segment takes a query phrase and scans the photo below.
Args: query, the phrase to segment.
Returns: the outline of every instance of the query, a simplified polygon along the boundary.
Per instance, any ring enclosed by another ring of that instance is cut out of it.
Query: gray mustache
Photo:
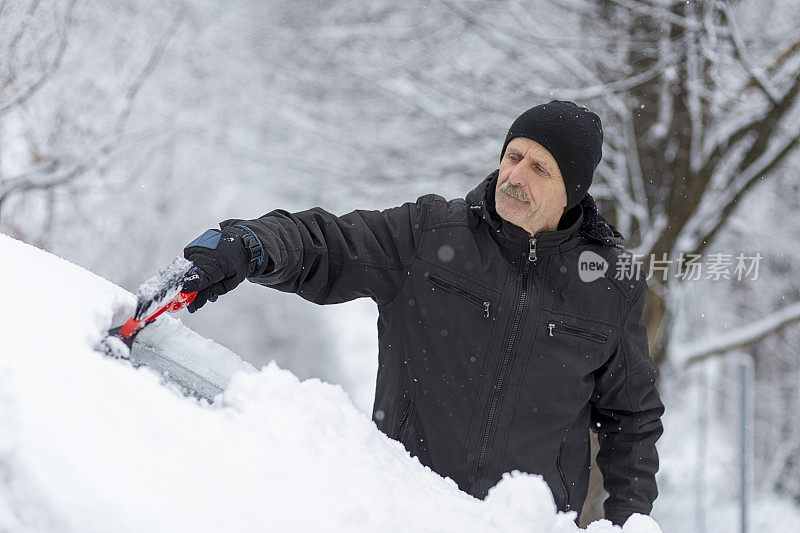
[[[530,201],[525,194],[519,187],[513,186],[510,182],[506,181],[499,187],[500,191],[521,201],[526,202]]]

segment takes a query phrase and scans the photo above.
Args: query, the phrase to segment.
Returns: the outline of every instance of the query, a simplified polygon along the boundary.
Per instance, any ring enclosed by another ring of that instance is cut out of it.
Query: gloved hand
[[[216,301],[217,297],[230,291],[240,284],[245,278],[253,274],[257,267],[263,262],[264,252],[260,242],[255,234],[248,227],[236,225],[227,227],[222,230],[209,230],[184,247],[184,257],[193,263],[194,267],[188,272],[184,280],[182,292],[199,292],[187,309],[191,314],[201,307],[208,301]]]

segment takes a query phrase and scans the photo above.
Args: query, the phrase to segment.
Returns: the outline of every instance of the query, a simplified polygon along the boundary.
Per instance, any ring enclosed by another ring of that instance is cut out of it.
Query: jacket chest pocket
[[[482,316],[487,319],[491,317],[491,301],[480,296],[469,290],[456,285],[434,275],[429,275],[426,280],[433,286],[457,295],[461,297],[467,302],[480,307],[483,311]]]
[[[560,334],[570,335],[593,341],[604,345],[608,339],[607,335],[582,327],[577,327],[554,321],[549,321],[547,326],[549,337],[553,337]]]
[[[573,376],[586,376],[601,366],[607,358],[612,347],[615,329],[608,325],[550,311],[545,311],[534,348],[545,356],[548,361],[560,363],[555,367],[560,371]]]
[[[498,313],[496,308],[500,296],[481,284],[457,277],[449,272],[428,265],[412,274],[413,279],[407,283],[408,290],[404,318],[406,330],[405,347],[418,366],[416,370],[428,379],[441,379],[436,387],[460,387],[474,375],[479,375],[488,349]],[[456,396],[463,397],[466,393],[460,392]]]

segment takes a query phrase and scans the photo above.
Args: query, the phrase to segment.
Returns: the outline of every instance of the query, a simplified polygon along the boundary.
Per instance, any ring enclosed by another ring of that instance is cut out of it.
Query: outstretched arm
[[[416,255],[432,196],[423,196],[416,202],[381,211],[357,210],[342,216],[336,216],[320,208],[294,213],[278,209],[254,220],[227,220],[220,224],[223,246],[233,240],[232,267],[215,258],[219,253],[194,243],[185,249],[185,257],[199,266],[199,273],[208,294],[199,293],[200,304],[230,290],[245,279],[286,292],[293,292],[312,302],[323,304],[344,302],[360,297],[369,297],[379,303],[387,302],[400,290],[407,276],[407,268]],[[252,242],[257,243],[254,253]]]

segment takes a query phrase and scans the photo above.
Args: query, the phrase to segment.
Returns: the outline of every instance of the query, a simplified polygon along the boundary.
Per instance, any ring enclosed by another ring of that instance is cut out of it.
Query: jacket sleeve
[[[414,259],[424,227],[430,199],[431,195],[401,206],[380,211],[357,210],[342,216],[336,216],[320,208],[294,213],[278,209],[253,220],[226,220],[219,225],[223,228],[232,225],[243,226],[252,231],[260,242],[264,251],[264,259],[249,280],[281,291],[296,293],[305,299],[318,304],[340,303],[361,297],[369,297],[381,304],[389,301],[400,291],[407,277],[407,268]]]
[[[646,329],[642,316],[647,288],[646,281],[640,277],[637,281],[631,305],[624,319],[618,344],[611,358],[595,373],[595,389],[592,405],[592,427],[598,434],[600,446],[596,459],[604,480],[604,486],[609,495],[604,504],[605,518],[620,526],[634,513],[649,514],[658,493],[655,478],[658,467],[658,457],[655,444],[664,430],[660,418],[664,411],[656,386],[658,371],[656,364],[650,357]]]

